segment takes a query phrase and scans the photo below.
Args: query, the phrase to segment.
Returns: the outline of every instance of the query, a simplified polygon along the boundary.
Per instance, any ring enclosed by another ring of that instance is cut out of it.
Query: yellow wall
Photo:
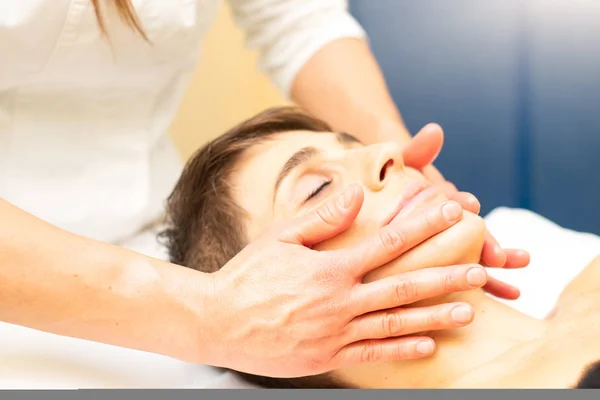
[[[234,25],[228,6],[222,5],[217,18],[203,44],[202,58],[178,113],[171,127],[170,132],[180,152],[185,159],[206,141],[217,136],[241,121],[268,107],[285,103],[284,99],[277,90],[257,68],[257,54],[244,48],[244,38],[242,32]]]

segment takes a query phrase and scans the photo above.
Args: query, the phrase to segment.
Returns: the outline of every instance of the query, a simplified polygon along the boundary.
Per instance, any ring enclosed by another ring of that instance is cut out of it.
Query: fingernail
[[[458,204],[454,203],[448,203],[443,206],[442,211],[443,215],[450,221],[453,221],[457,219],[461,216],[462,212],[461,208]]]
[[[433,123],[428,123],[428,124],[424,126],[421,130],[421,132],[425,132],[429,130],[432,130],[437,128],[437,124]]]
[[[467,323],[471,321],[473,315],[472,311],[469,307],[462,305],[455,307],[451,312],[451,316],[454,321],[462,324]]]
[[[346,189],[343,194],[339,197],[338,202],[339,206],[343,209],[348,209],[351,205],[354,193],[354,186],[351,187]]]
[[[468,284],[474,287],[479,287],[486,283],[486,278],[487,280],[486,274],[482,268],[476,267],[477,268],[473,268],[468,271],[466,277]]]
[[[422,340],[418,342],[417,341],[416,348],[417,352],[425,356],[429,355],[433,352],[434,348],[434,346],[432,342],[428,340]]]
[[[467,197],[467,201],[472,204],[478,204],[479,202],[477,198],[474,195],[470,194]]]

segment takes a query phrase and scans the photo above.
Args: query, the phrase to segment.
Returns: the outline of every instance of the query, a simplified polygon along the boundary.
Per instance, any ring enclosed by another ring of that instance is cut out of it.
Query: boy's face
[[[364,189],[364,202],[359,214],[352,226],[336,237],[319,244],[316,249],[337,249],[352,246],[364,237],[396,218],[419,212],[424,207],[448,200],[438,193],[418,171],[404,166],[401,150],[394,142],[365,146],[348,135],[327,132],[321,133],[296,131],[282,133],[250,149],[238,164],[232,178],[234,200],[247,211],[249,217],[246,226],[250,241],[274,223],[290,219],[314,209],[333,196],[338,196],[350,183],[359,183]],[[430,267],[479,262],[485,231],[483,221],[475,215],[465,211],[462,221],[451,228],[422,243],[393,262],[370,273],[364,279],[373,280],[403,271],[420,269]]]

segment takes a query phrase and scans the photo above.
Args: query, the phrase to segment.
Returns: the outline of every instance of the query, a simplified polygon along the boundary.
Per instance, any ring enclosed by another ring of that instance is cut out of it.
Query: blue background
[[[393,96],[411,132],[415,133],[428,122],[437,122],[445,129],[445,147],[435,164],[446,177],[461,189],[474,193],[482,202],[482,215],[499,206],[528,208],[568,228],[600,234],[600,180],[597,167],[600,156],[600,0],[528,0],[350,0],[351,11],[367,31],[372,49],[381,66]]]

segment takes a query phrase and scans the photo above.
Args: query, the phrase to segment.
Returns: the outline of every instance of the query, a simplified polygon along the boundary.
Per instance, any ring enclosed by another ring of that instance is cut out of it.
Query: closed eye
[[[305,200],[305,202],[307,202],[316,196],[326,187],[333,181],[329,180],[324,182],[316,188],[309,194]]]

